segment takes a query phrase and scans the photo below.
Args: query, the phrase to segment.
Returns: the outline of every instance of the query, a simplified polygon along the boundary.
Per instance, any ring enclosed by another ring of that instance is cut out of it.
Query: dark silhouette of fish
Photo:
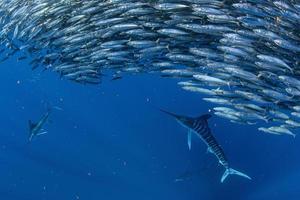
[[[47,132],[42,130],[43,125],[47,122],[48,119],[51,112],[51,109],[48,109],[47,111],[40,119],[37,123],[35,123],[30,120],[29,121],[29,141],[33,141],[31,140],[36,136],[42,135],[47,133]]]

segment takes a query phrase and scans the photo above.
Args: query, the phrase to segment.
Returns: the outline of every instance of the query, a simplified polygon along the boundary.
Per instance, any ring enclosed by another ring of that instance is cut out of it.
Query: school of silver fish
[[[295,136],[294,130],[300,126],[300,0],[294,0],[190,0],[91,0],[87,1],[77,0],[1,0],[0,5],[0,62],[12,56],[18,56],[18,60],[29,59],[33,70],[39,67],[57,72],[64,78],[81,83],[98,84],[104,73],[112,73],[113,76],[120,77],[125,73],[157,73],[164,77],[174,77],[183,79],[178,83],[183,89],[207,95],[203,100],[217,104],[213,110],[215,114],[236,123],[249,124],[262,124],[259,130],[268,133],[279,135],[285,134]]]

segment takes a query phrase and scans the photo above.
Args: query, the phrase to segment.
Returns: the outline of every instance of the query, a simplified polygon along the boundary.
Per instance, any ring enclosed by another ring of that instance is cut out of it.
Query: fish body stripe
[[[212,151],[216,156],[224,167],[228,167],[228,162],[224,152],[220,146],[217,142],[215,138],[211,133],[211,131],[209,127],[207,121],[203,120],[196,120],[192,125],[193,130],[201,137]]]

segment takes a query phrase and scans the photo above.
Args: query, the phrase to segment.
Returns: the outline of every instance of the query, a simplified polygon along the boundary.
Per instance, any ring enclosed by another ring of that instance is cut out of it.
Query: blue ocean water
[[[18,62],[12,58],[1,65],[1,99],[0,154],[1,158],[0,167],[0,200],[74,200],[78,199],[89,200],[112,200],[127,199],[158,200],[162,199],[183,200],[215,200],[219,199],[238,200],[264,200],[268,199],[279,200],[285,199],[294,200],[300,199],[300,190],[299,181],[300,177],[299,138],[269,135],[258,132],[256,126],[235,125],[214,116],[209,122],[213,133],[223,148],[232,167],[245,172],[252,177],[252,181],[234,176],[229,177],[222,185],[220,179],[224,171],[212,154],[207,153],[205,144],[200,140],[194,138],[191,152],[187,146],[187,130],[182,127],[172,118],[159,111],[158,107],[177,113],[194,116],[206,113],[213,105],[201,101],[201,95],[184,91],[177,86],[178,79],[161,78],[154,74],[143,74],[123,77],[123,79],[114,81],[104,77],[103,84],[95,86],[81,85],[60,79],[56,74],[49,71],[32,71],[27,61]],[[35,139],[28,144],[28,119],[36,121],[45,113],[49,105],[58,107],[63,110],[53,109],[49,121],[44,128],[48,133]]]

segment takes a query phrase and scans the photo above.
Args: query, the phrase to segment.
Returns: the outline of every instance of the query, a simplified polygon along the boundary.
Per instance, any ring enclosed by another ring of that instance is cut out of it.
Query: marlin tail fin
[[[252,178],[247,175],[243,173],[238,171],[231,168],[227,168],[224,173],[221,179],[221,183],[223,183],[226,178],[230,175],[236,175],[241,176],[250,180],[252,180],[250,179]]]

